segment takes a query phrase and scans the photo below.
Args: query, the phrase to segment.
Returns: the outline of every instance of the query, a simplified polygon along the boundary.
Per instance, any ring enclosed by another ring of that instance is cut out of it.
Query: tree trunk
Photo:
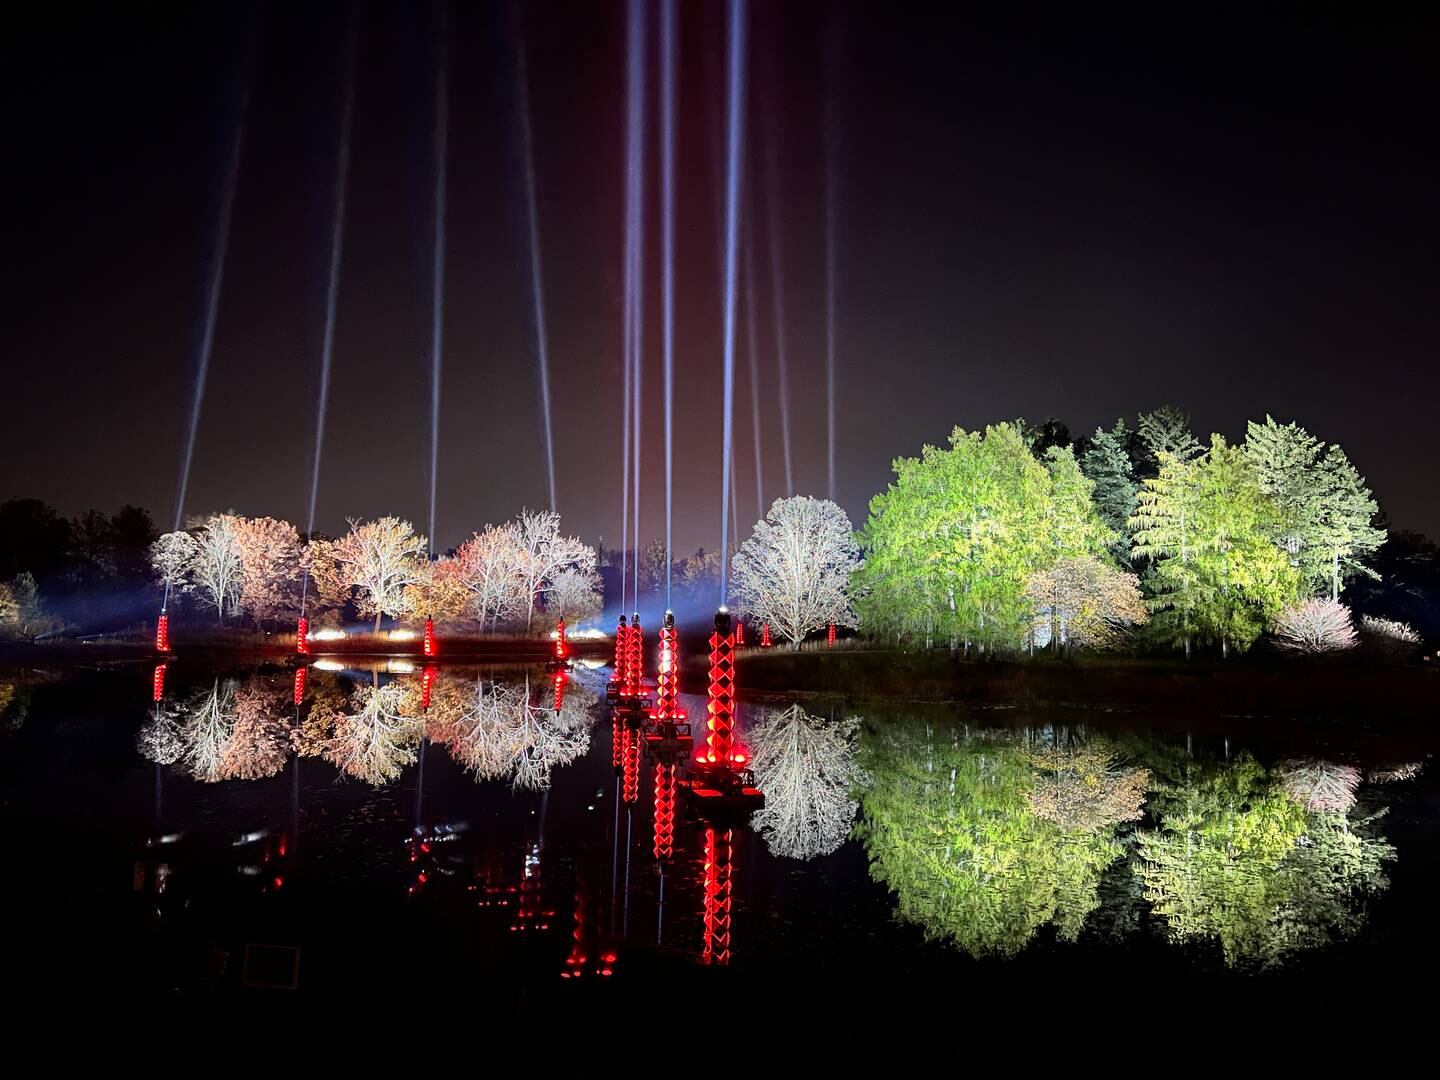
[[[383,613],[377,610],[374,626],[374,634],[379,635]]]

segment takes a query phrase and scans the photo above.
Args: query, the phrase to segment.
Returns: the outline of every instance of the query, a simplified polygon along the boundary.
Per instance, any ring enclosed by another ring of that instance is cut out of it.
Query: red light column
[[[672,612],[667,612],[660,636],[661,644],[656,698],[655,719],[662,721],[678,720],[678,670],[679,666],[678,635]]]
[[[827,647],[833,648],[837,639],[837,628],[835,623],[831,622],[828,626],[827,633]]]
[[[720,830],[708,826],[705,831],[705,847],[702,879],[704,940],[701,959],[703,963],[723,966],[729,964],[731,953],[732,867],[732,829]]]
[[[295,670],[293,692],[293,704],[297,707],[302,706],[305,695],[308,667],[300,666]]]
[[[566,637],[566,631],[565,622],[562,617],[558,622],[556,636],[554,657],[558,661],[564,661],[568,655],[568,643]]]
[[[737,647],[742,647],[746,644],[744,635],[745,623],[743,616],[735,621],[735,640]]]
[[[431,703],[433,687],[437,677],[437,668],[427,665],[422,671],[422,687],[421,702],[422,710],[428,710]]]
[[[157,619],[156,636],[156,649],[160,652],[170,652],[169,618],[167,613],[162,612]]]
[[[640,734],[627,720],[623,719],[619,721],[621,725],[622,778],[622,800],[628,805],[634,805],[638,800],[640,778]]]
[[[297,622],[297,635],[296,642],[297,654],[302,655],[308,655],[310,651],[308,640],[308,629],[309,627],[308,618],[302,615]]]
[[[554,712],[559,715],[563,708],[565,688],[569,678],[564,670],[556,672],[553,682],[554,690]]]
[[[669,860],[673,855],[675,824],[676,783],[677,764],[673,762],[656,761],[655,770],[653,813],[653,854],[657,860]]]
[[[158,704],[162,701],[164,694],[165,677],[167,665],[162,663],[155,667],[152,678],[152,698],[153,702]]]
[[[423,645],[423,654],[427,657],[434,657],[438,655],[438,651],[433,619],[427,615],[424,626]]]
[[[623,684],[628,666],[628,646],[629,640],[626,616],[620,615],[615,633],[615,657],[613,665],[613,676],[612,681]]]
[[[722,607],[715,617],[715,629],[709,640],[710,649],[709,658],[710,664],[707,696],[706,749],[702,759],[709,763],[728,763],[732,752],[734,717],[734,656],[735,640],[728,611]]]
[[[770,623],[766,622],[762,624],[761,647],[768,648],[772,646]]]

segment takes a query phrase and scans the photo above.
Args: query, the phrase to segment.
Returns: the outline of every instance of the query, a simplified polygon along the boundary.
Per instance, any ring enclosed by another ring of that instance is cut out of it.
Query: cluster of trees
[[[1336,599],[1348,580],[1374,574],[1369,562],[1385,540],[1374,498],[1340,446],[1323,444],[1295,423],[1251,422],[1243,445],[1231,446],[1218,434],[1202,445],[1179,410],[1165,407],[1141,416],[1133,430],[1122,420],[1072,445],[1063,424],[1000,423],[975,433],[956,428],[946,448],[926,446],[919,457],[895,461],[896,481],[871,501],[869,516],[859,535],[865,561],[850,583],[860,621],[873,633],[904,641],[992,649],[1115,645],[1129,627],[1146,623],[1150,641],[1191,651],[1199,643],[1244,650],[1288,608],[1318,595]]]
[[[160,536],[151,547],[151,562],[156,580],[169,594],[187,594],[221,620],[244,614],[259,623],[293,617],[300,605],[302,589],[317,621],[342,619],[350,608],[379,628],[383,619],[430,615],[441,619],[472,620],[483,628],[530,627],[538,610],[575,621],[597,614],[602,603],[594,549],[562,533],[558,513],[526,510],[509,523],[486,526],[450,554],[431,560],[427,539],[408,522],[393,517],[351,522],[349,532],[337,539],[314,537],[304,543],[292,524],[272,518],[217,514],[193,522],[189,528]]]
[[[243,679],[221,678],[157,710],[136,738],[139,751],[150,761],[179,768],[203,783],[278,775],[293,755],[324,758],[345,775],[377,786],[392,782],[415,760],[423,739],[444,745],[455,761],[481,780],[508,779],[514,789],[546,790],[553,770],[585,754],[598,707],[598,696],[577,683],[569,687],[557,712],[551,687],[442,677],[433,684],[429,709],[422,708],[419,679],[349,683],[314,671],[303,711],[292,706],[290,680],[279,674],[255,673]]]
[[[1365,926],[1368,900],[1388,887],[1384,869],[1395,853],[1375,828],[1376,812],[1363,810],[1355,789],[1414,775],[1413,768],[1364,775],[1356,768],[1311,760],[1283,762],[1268,770],[1244,752],[1219,760],[1193,758],[1182,745],[1129,738],[1123,745],[1079,732],[985,731],[907,721],[865,730],[859,758],[870,782],[861,795],[862,819],[856,830],[868,849],[873,877],[892,888],[901,917],[976,956],[1017,953],[1048,924],[1059,940],[1073,940],[1082,932],[1125,936],[1136,931],[1147,909],[1170,941],[1215,945],[1228,965],[1269,967],[1298,952],[1356,936]]]

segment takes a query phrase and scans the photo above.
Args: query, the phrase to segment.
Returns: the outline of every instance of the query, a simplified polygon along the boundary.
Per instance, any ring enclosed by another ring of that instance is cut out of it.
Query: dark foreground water
[[[407,993],[417,987],[458,987],[505,1010],[569,1001],[636,1003],[681,990],[843,997],[858,988],[900,999],[939,986],[1077,986],[1095,978],[1180,980],[1193,975],[1362,980],[1428,969],[1437,957],[1433,895],[1440,878],[1440,783],[1428,759],[1435,737],[1387,730],[1383,717],[1326,726],[1216,718],[1195,730],[1139,712],[743,706],[743,739],[769,803],[755,821],[733,828],[689,819],[682,799],[670,859],[656,859],[652,761],[618,777],[601,671],[576,671],[556,710],[552,677],[546,672],[442,669],[428,693],[418,673],[309,670],[297,709],[292,670],[276,667],[218,673],[172,664],[158,705],[148,668],[0,673],[0,821],[9,867],[10,984],[138,995]]]

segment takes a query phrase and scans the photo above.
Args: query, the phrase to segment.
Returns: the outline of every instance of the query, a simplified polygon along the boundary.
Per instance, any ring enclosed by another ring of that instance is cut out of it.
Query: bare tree
[[[1050,644],[1057,652],[1063,647],[1073,645],[1094,648],[1108,648],[1118,644],[1128,626],[1144,623],[1148,617],[1136,575],[1110,568],[1092,556],[1061,557],[1048,569],[1032,573],[1027,582],[1027,596],[1035,606],[1033,632],[1037,645]]]
[[[238,613],[241,592],[243,567],[238,519],[234,514],[216,514],[204,519],[194,531],[195,551],[188,573],[188,579],[200,602],[216,609],[219,620],[223,622],[225,615]]]
[[[194,538],[185,530],[162,534],[151,546],[150,557],[152,570],[159,585],[169,591],[184,591],[189,589],[189,573],[196,556],[197,546]]]
[[[855,791],[868,780],[855,761],[858,719],[831,721],[811,715],[798,705],[782,710],[769,710],[748,734],[756,783],[765,795],[765,808],[754,815],[751,825],[760,832],[775,854],[803,860],[834,852],[846,839],[858,804]]]
[[[557,617],[566,619],[572,626],[584,620],[599,615],[602,608],[601,585],[598,573],[593,570],[583,570],[571,567],[558,572],[552,581],[546,602],[546,610]]]
[[[258,621],[279,618],[293,613],[298,604],[298,583],[301,566],[301,549],[297,531],[291,523],[268,517],[253,518],[235,517],[232,522],[234,537],[239,549],[241,565],[238,607]]]
[[[850,575],[862,565],[850,521],[843,510],[831,501],[802,496],[777,499],[732,560],[733,591],[749,612],[794,644],[800,641],[810,632],[832,623],[853,625],[855,620],[849,594]]]
[[[1315,655],[1352,649],[1358,640],[1348,607],[1333,599],[1307,599],[1281,612],[1277,619],[1273,632],[1276,645],[1289,652],[1311,655]]]
[[[558,573],[568,567],[593,572],[596,562],[595,551],[577,538],[561,536],[559,515],[552,511],[535,511],[523,510],[517,519],[518,553],[517,561],[527,597],[526,630],[530,629],[537,602],[541,601]]]
[[[473,616],[483,626],[488,622],[492,628],[502,622],[515,619],[527,611],[528,596],[519,556],[521,546],[519,528],[515,521],[499,525],[488,525],[460,546],[456,554],[459,579],[470,596],[470,609]]]
[[[547,700],[535,700],[528,679],[522,684],[486,683],[478,678],[466,707],[436,731],[436,737],[445,743],[452,758],[480,780],[494,780],[509,777],[514,790],[548,790],[553,769],[569,764],[587,752],[597,698],[579,683],[571,683],[558,716]]]
[[[382,618],[387,615],[394,617],[407,613],[406,589],[424,581],[428,547],[426,537],[415,533],[410,523],[393,517],[384,517],[369,523],[350,518],[350,532],[333,546],[330,551],[340,582],[359,591],[357,606],[362,616],[374,615],[374,629],[378,634]]]
[[[235,721],[234,701],[235,681],[216,678],[211,689],[194,695],[183,708],[184,719],[179,734],[185,748],[178,762],[198,781],[212,783],[225,779],[224,760],[226,748],[232,733]]]

